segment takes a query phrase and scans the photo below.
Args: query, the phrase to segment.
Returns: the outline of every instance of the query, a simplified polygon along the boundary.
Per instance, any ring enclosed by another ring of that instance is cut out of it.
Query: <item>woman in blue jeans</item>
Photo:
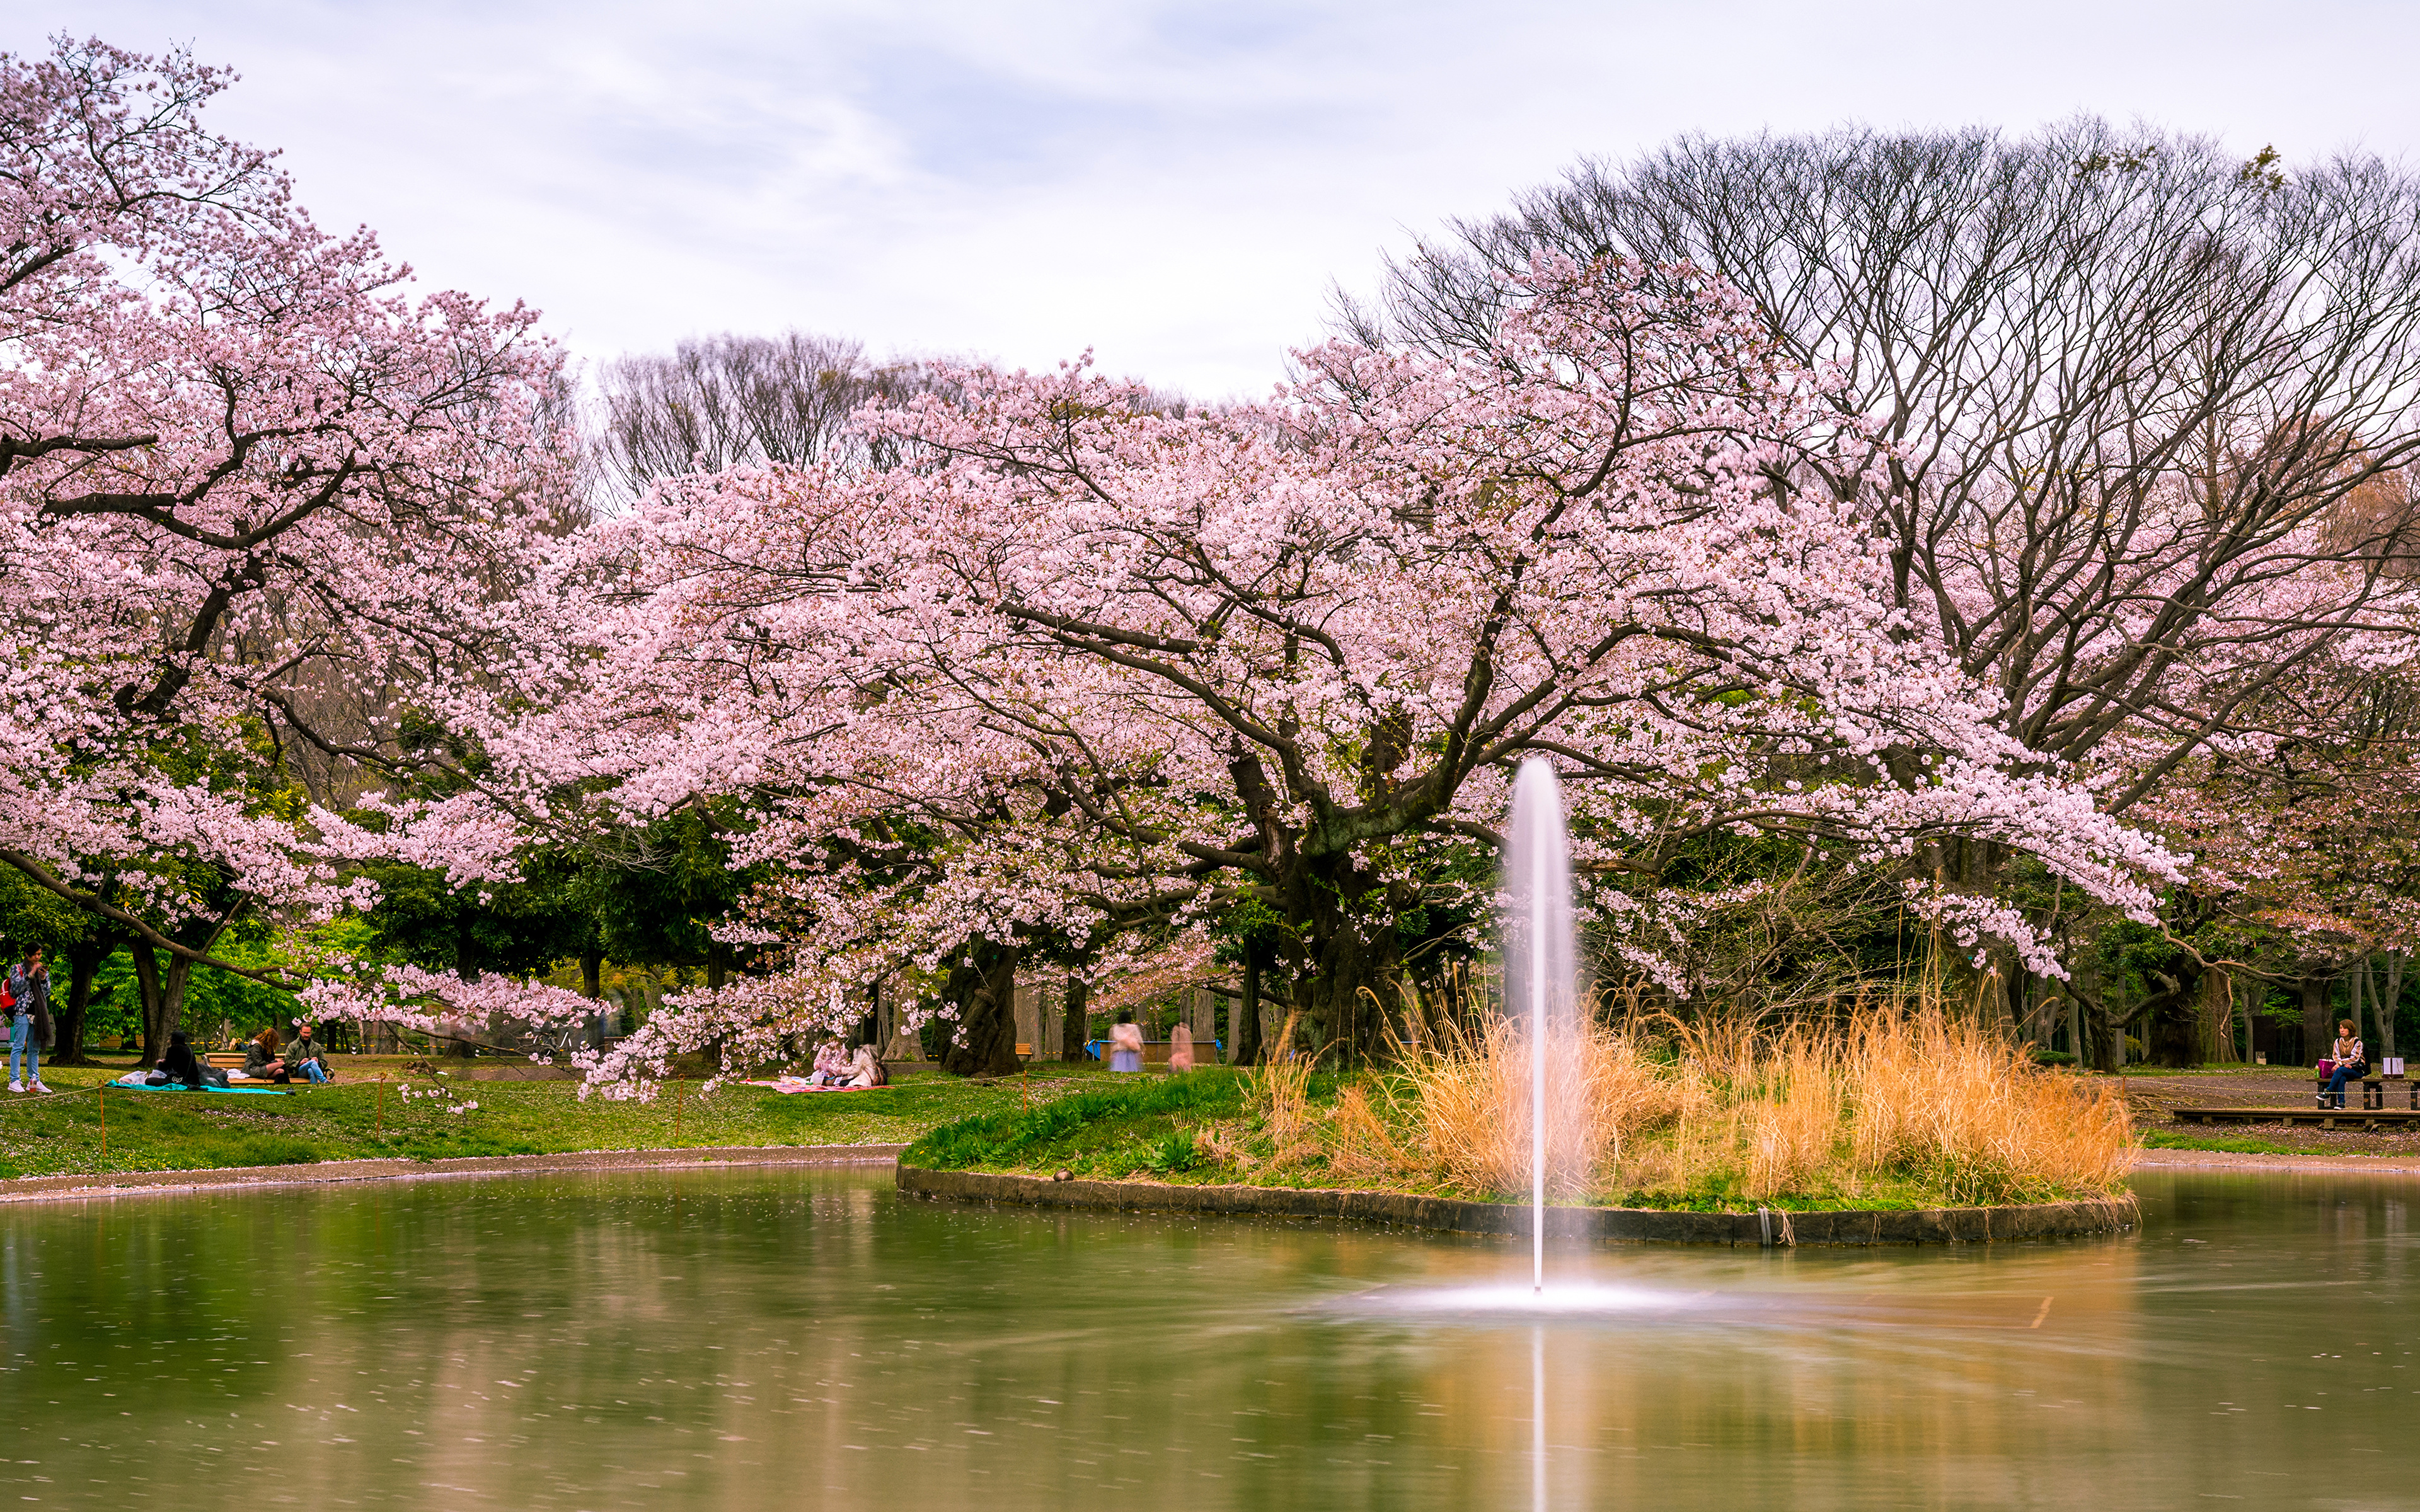
[[[8,989],[14,1000],[9,1031],[9,1091],[46,1093],[50,1090],[39,1079],[39,1053],[51,1031],[47,972],[39,950],[30,953],[8,973]]]
[[[2348,1080],[2366,1075],[2366,1048],[2358,1034],[2358,1027],[2352,1021],[2339,1021],[2339,1033],[2330,1053],[2334,1066],[2325,1092],[2320,1099],[2321,1106],[2342,1109],[2346,1106],[2345,1088]]]

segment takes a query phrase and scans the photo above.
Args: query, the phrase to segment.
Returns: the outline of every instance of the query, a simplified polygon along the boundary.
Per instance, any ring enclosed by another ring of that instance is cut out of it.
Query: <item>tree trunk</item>
[[[168,1044],[160,1006],[163,995],[157,960],[151,946],[138,940],[130,943],[129,948],[140,995],[139,1024],[142,1043],[139,1066],[146,1068],[157,1066]]]
[[[969,949],[971,963],[952,967],[944,995],[959,1006],[958,1031],[943,1059],[943,1069],[954,1075],[1015,1075],[1021,1067],[1016,1052],[1014,1008],[1015,977],[1021,954],[1019,949],[983,943]]]
[[[2231,976],[2224,971],[2211,971],[2204,975],[2201,985],[2200,1028],[2205,1058],[2211,1063],[2234,1063],[2237,1059],[2233,1021],[2237,1013],[2236,996]]]
[[[178,1029],[193,964],[183,957],[172,955],[163,979],[152,948],[138,941],[130,947],[143,996],[144,1053],[141,1064],[147,1067],[156,1065],[166,1049],[171,1035]]]
[[[2314,1066],[2325,1056],[2333,1039],[2327,1020],[2330,981],[2323,978],[2304,977],[2300,983],[2303,1039],[2303,1063]]]
[[[1084,1047],[1088,1035],[1087,1003],[1089,996],[1089,982],[1071,970],[1065,980],[1063,1007],[1062,1061],[1071,1063],[1089,1059]]]
[[[84,940],[65,950],[70,968],[70,983],[64,1009],[54,1007],[58,1051],[51,1057],[54,1064],[84,1065],[91,1063],[83,1047],[97,966],[107,959],[119,942],[115,934]]]
[[[2187,957],[2172,962],[2173,972],[2150,972],[2155,989],[2139,1007],[2147,1061],[2164,1067],[2180,1069],[2199,1064],[2202,1057],[2201,988],[2204,970]]]
[[[582,984],[582,991],[583,995],[592,1000],[600,1000],[602,996],[601,978],[602,953],[596,951],[584,951],[579,958]]]
[[[1364,900],[1374,881],[1347,858],[1338,857],[1316,869],[1307,862],[1295,868],[1290,891],[1297,936],[1305,942],[1305,957],[1293,983],[1293,1000],[1315,1055],[1337,1049],[1349,1063],[1367,1063],[1380,1057],[1386,1047],[1382,1004],[1396,992],[1401,969],[1400,949],[1390,916],[1346,909],[1344,900]]]
[[[1263,1054],[1261,1039],[1262,950],[1258,945],[1247,942],[1243,951],[1240,996],[1230,1008],[1231,1063],[1241,1067],[1259,1064]]]
[[[2395,1031],[2399,1007],[2405,956],[2398,951],[2388,955],[2384,992],[2380,1000],[2380,1026],[2381,1055],[2387,1057],[2397,1056]]]

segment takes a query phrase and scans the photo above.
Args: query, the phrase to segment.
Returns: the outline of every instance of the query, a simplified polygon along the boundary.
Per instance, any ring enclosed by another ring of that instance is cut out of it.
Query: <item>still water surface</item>
[[[2182,1173],[2144,1178],[2145,1230],[2118,1240],[1872,1253],[1607,1248],[1550,1255],[1555,1272],[1598,1289],[1592,1316],[1537,1319],[1471,1310],[1450,1288],[1526,1278],[1527,1244],[1252,1222],[993,1211],[899,1200],[884,1171],[783,1169],[540,1177],[149,1197],[0,1209],[0,1506],[614,1508],[1142,1508],[1789,1507],[2419,1506],[2420,1354],[2411,1211],[2420,1180]]]

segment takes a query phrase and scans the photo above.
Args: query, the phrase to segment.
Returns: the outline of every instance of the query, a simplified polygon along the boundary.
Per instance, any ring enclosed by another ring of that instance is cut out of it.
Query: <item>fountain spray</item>
[[[1543,903],[1546,891],[1546,846],[1534,844],[1531,865],[1528,997],[1533,1136],[1532,1182],[1533,1227],[1533,1294],[1543,1294],[1544,1243],[1546,1178],[1547,978],[1546,941]]]
[[[1569,849],[1558,783],[1552,765],[1541,759],[1525,760],[1517,775],[1506,834],[1504,946],[1507,1010],[1524,1014],[1529,1045],[1532,1129],[1533,1293],[1542,1294],[1548,1158],[1548,1040],[1575,1000],[1575,958],[1573,944]]]

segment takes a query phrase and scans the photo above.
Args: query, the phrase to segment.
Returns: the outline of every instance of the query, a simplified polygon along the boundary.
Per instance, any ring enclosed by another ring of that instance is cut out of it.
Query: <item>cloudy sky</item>
[[[591,359],[724,329],[854,333],[878,351],[958,352],[1039,366],[1094,348],[1104,367],[1206,395],[1264,393],[1292,347],[1320,334],[1331,283],[1367,288],[1381,255],[1553,176],[1581,153],[1625,156],[1682,131],[1798,130],[1855,118],[1888,126],[1984,122],[2021,129],[2083,110],[2212,132],[2247,155],[2271,142],[2294,158],[2352,146],[2404,159],[2420,144],[2420,98],[2403,81],[2420,37],[2420,8],[2407,5],[1862,4],[1260,3],[729,4],[277,3],[273,0],[16,0],[0,18],[0,49],[30,54],[65,29],[149,52],[180,42],[245,77],[212,111],[228,131],[284,152],[306,205],[331,228],[368,223],[428,281],[538,305],[572,349]]]

